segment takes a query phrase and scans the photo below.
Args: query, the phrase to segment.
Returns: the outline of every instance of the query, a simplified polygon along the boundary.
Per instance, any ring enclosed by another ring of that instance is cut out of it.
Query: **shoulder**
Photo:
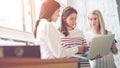
[[[83,31],[78,29],[74,29],[73,32],[77,34],[83,34]]]
[[[58,30],[58,32],[60,36],[60,38],[65,38],[65,35],[61,32]]]
[[[75,29],[71,32],[70,33],[77,36],[78,37],[84,37],[84,32],[83,31],[78,29]]]
[[[85,38],[88,42],[92,40],[91,39],[95,36],[94,35],[92,31],[86,31],[88,32],[84,32]]]
[[[83,31],[79,29],[74,29],[75,32],[83,33]]]
[[[84,35],[88,36],[93,34],[92,31],[88,31],[84,32]]]
[[[46,28],[53,28],[54,27],[53,24],[45,19],[41,19],[40,24],[41,28],[43,26]]]
[[[55,28],[52,23],[48,21],[45,19],[41,19],[37,29],[39,29],[36,31],[40,32],[41,31],[47,33],[45,32],[51,31],[52,32],[53,31],[54,33],[55,29]]]

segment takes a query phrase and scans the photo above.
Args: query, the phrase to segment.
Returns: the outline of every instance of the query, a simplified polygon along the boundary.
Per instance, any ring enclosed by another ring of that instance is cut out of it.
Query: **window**
[[[5,42],[7,46],[8,45],[11,44],[9,43],[13,44],[13,41],[15,45],[17,41],[18,43],[16,44],[22,44],[20,43],[24,44],[25,43],[21,41],[32,42],[34,41],[34,38],[32,33],[34,24],[36,20],[36,15],[38,15],[36,11],[40,12],[37,10],[40,8],[41,0],[0,0],[0,10],[1,8],[0,13],[0,32],[1,30],[0,35],[0,43],[1,41],[0,45],[4,44]],[[24,38],[25,37],[27,38]]]
[[[7,27],[19,30],[23,30],[23,20],[22,16],[23,18],[22,5],[22,0],[0,0],[0,10],[1,8],[0,13],[0,26]]]
[[[34,23],[36,18],[35,12],[36,10],[35,11],[36,7],[35,9],[36,6],[35,6],[38,1],[38,3],[42,0],[0,0],[0,10],[1,8],[0,15],[0,26],[14,29],[27,32],[32,32]]]

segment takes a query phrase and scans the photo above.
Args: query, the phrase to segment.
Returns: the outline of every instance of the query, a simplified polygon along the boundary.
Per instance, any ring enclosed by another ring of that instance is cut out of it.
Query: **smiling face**
[[[69,15],[66,19],[66,26],[68,30],[71,30],[75,27],[76,23],[77,14],[75,13],[73,13]]]
[[[89,14],[88,20],[91,28],[94,30],[100,30],[100,24],[99,19],[97,14]]]

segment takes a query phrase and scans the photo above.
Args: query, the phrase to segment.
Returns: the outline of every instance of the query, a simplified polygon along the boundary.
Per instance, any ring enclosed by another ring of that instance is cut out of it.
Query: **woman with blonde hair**
[[[91,30],[85,33],[85,36],[88,42],[91,42],[93,37],[100,35],[108,35],[113,33],[111,32],[106,30],[105,27],[104,21],[101,13],[98,9],[94,9],[96,10],[91,11],[88,16],[88,19],[89,25],[91,29]],[[117,54],[118,50],[117,50],[115,42],[113,42],[111,46],[111,51],[108,55],[104,56],[96,55],[96,57],[90,60],[89,60],[91,68],[115,68],[114,59],[113,58],[113,54]]]

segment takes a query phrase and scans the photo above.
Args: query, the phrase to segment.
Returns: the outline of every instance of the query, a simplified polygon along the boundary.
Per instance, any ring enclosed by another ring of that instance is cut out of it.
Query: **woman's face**
[[[70,14],[68,17],[67,17],[65,21],[66,21],[66,26],[68,30],[70,30],[74,28],[76,24],[76,22],[77,14],[75,13]]]
[[[52,21],[56,22],[58,18],[60,15],[59,16],[60,9],[57,9],[53,14],[51,18],[52,20]]]
[[[92,29],[98,29],[100,24],[99,21],[99,19],[97,15],[95,14],[90,14],[88,18],[89,23]]]

